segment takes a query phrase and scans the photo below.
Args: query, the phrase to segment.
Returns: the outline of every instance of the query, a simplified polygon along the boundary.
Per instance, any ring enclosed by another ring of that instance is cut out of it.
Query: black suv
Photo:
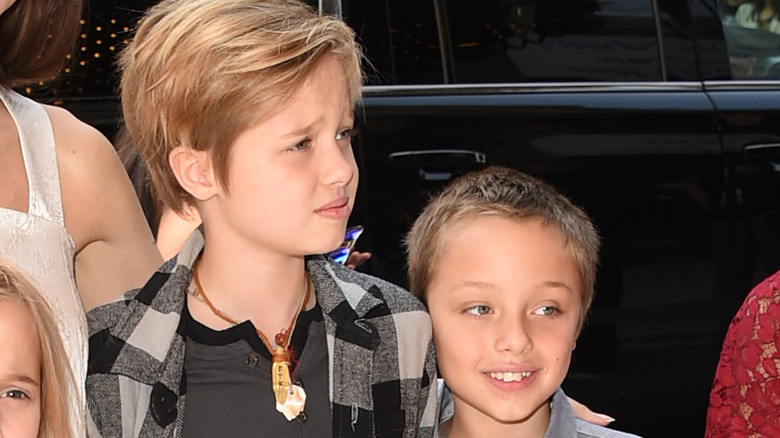
[[[751,286],[780,266],[780,36],[735,24],[732,11],[712,0],[327,0],[321,7],[344,18],[357,32],[370,62],[355,147],[362,175],[353,222],[367,227],[357,246],[374,254],[363,270],[406,285],[402,237],[431,193],[459,174],[493,164],[512,166],[550,182],[584,208],[595,220],[604,242],[594,304],[564,387],[571,396],[618,419],[616,427],[646,436],[702,436],[710,386],[726,326]],[[111,137],[117,126],[116,99],[113,95],[112,56],[132,31],[132,23],[150,2],[94,0],[87,18],[81,51],[85,62],[73,66],[54,98]]]

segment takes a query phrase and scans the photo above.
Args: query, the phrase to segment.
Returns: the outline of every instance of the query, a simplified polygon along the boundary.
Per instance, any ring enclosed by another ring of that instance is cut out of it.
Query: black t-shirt
[[[271,380],[271,355],[258,336],[252,323],[248,321],[222,331],[215,331],[196,321],[190,314],[186,305],[182,316],[185,320],[186,336],[185,368],[186,390],[183,436],[190,438],[223,436],[228,437],[330,437],[332,428],[329,408],[327,343],[321,309],[318,304],[313,308],[300,314],[292,335],[291,344],[297,360],[293,365],[291,379],[304,388],[307,396],[303,413],[290,422],[276,409]]]

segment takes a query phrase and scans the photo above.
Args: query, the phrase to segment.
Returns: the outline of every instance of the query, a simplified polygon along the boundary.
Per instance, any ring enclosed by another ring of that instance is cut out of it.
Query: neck
[[[469,407],[462,407],[458,409],[458,400],[455,400],[455,416],[442,426],[447,438],[489,438],[496,437],[519,438],[543,438],[550,421],[550,406],[546,403],[525,419],[515,422],[501,422]]]
[[[285,257],[243,252],[237,247],[228,252],[221,251],[218,244],[213,245],[208,239],[198,265],[199,280],[204,293],[215,307],[238,322],[249,320],[272,341],[275,334],[288,327],[291,319],[299,312],[305,292],[304,257]],[[189,299],[192,315],[203,324],[215,329],[223,329],[231,325],[216,315],[202,302]]]

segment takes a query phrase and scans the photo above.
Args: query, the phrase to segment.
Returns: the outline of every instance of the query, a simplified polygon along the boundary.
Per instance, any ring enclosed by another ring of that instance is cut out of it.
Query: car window
[[[459,83],[546,81],[647,81],[660,80],[662,76],[656,28],[651,0],[448,0],[446,4],[446,14],[451,38],[454,69],[454,81]]]
[[[356,32],[368,61],[365,70],[368,84],[377,85],[427,84],[443,83],[444,79],[436,16],[432,0],[345,0],[342,6],[343,18]]]
[[[728,51],[732,79],[780,79],[780,1],[776,0],[767,1],[759,0],[720,0],[720,10],[724,34]]]

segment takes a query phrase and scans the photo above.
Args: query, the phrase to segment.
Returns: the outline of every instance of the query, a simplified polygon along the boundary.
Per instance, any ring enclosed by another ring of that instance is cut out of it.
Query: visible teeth
[[[521,372],[517,373],[509,372],[494,372],[496,373],[490,372],[489,376],[495,379],[504,381],[505,382],[520,381],[525,378],[530,376],[532,372]]]

